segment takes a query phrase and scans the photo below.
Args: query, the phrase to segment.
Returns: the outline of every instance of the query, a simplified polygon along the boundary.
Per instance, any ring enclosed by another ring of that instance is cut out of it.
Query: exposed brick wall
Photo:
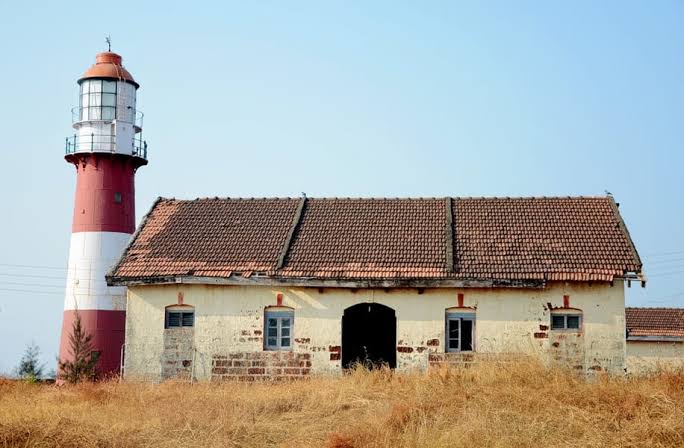
[[[192,371],[194,336],[194,328],[189,327],[183,328],[172,328],[164,330],[164,350],[162,356],[162,379],[190,379]]]
[[[311,353],[297,353],[290,351],[261,351],[259,352],[234,352],[223,355],[214,355],[212,359],[212,372],[211,377],[212,381],[233,380],[253,381],[258,380],[279,380],[303,378],[309,376],[311,368]]]
[[[511,362],[525,358],[525,355],[516,353],[488,353],[466,352],[459,352],[445,353],[429,353],[428,358],[429,368],[454,367],[466,367],[475,363],[482,362],[489,362],[502,363]]]

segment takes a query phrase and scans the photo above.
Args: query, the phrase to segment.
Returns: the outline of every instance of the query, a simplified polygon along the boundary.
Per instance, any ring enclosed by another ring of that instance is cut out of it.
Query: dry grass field
[[[537,365],[523,363],[501,366],[483,364],[469,369],[436,371],[429,374],[395,374],[389,371],[357,371],[342,377],[273,384],[261,383],[188,384],[171,382],[158,385],[109,382],[68,387],[36,385],[10,381],[0,382],[0,447],[264,447],[529,447],[552,446],[577,447],[684,446],[684,373],[662,373],[648,378],[622,379],[603,377],[587,380],[567,372],[546,369]]]

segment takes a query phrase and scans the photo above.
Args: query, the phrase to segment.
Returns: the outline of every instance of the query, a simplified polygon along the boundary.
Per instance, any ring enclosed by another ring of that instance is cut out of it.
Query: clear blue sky
[[[469,196],[602,195],[606,189],[614,194],[651,278],[646,289],[633,286],[626,297],[629,305],[675,306],[684,304],[683,162],[684,118],[684,5],[681,1],[529,2],[214,2],[100,2],[0,2],[0,115],[3,209],[0,269],[0,371],[10,371],[31,339],[40,345],[51,368],[57,352],[76,171],[62,159],[65,136],[72,134],[70,108],[76,105],[78,77],[104,48],[104,36],[111,33],[113,46],[141,86],[138,105],[144,112],[150,162],[137,175],[137,215],[142,217],[157,196],[188,198],[212,196],[373,196]]]

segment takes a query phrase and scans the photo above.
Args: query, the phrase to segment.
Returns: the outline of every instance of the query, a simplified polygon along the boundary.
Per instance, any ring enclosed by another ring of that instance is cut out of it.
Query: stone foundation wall
[[[194,328],[176,328],[164,329],[164,349],[162,354],[161,379],[190,379],[192,372],[193,353],[194,349]]]
[[[223,355],[213,355],[212,362],[211,381],[233,380],[252,381],[261,380],[285,380],[301,378],[309,376],[311,369],[311,355],[307,353],[295,353],[291,351],[264,351],[260,352],[236,352]]]

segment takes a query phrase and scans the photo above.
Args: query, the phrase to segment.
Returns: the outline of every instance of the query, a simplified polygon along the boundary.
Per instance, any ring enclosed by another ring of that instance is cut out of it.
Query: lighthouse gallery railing
[[[98,134],[92,133],[89,135],[75,135],[66,138],[65,147],[65,154],[96,152],[105,153],[117,153],[116,136],[114,133],[110,134]],[[142,138],[142,134],[136,134],[132,139],[132,155],[147,160],[147,143]]]

